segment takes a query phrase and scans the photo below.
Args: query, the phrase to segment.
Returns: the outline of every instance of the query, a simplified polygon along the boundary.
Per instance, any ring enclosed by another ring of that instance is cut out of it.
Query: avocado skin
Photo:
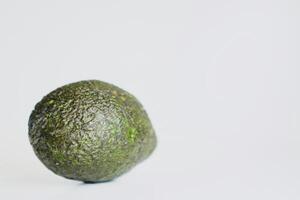
[[[47,95],[36,105],[29,118],[29,138],[35,153],[44,165],[56,174],[69,179],[77,180],[89,183],[94,182],[104,182],[109,181],[123,174],[145,159],[152,153],[156,146],[157,141],[154,130],[147,114],[140,103],[134,96],[123,90],[111,84],[96,80],[87,80],[73,83],[63,86],[53,91]]]

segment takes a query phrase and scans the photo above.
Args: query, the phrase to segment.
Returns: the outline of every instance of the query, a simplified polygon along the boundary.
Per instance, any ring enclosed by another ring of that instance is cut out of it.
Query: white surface
[[[89,1],[59,0],[47,1],[19,0],[11,1],[1,0],[0,5],[0,122],[0,199],[6,200],[13,199],[31,200],[40,199],[123,199],[138,200],[163,199],[248,200],[300,200],[300,194],[300,64],[300,13],[300,4],[298,0],[275,0],[229,1],[217,0],[191,1],[162,0],[142,1],[135,0],[121,1]],[[158,135],[159,144],[153,156],[116,181],[104,184],[86,185],[55,176],[40,163],[32,151],[27,135],[27,123],[29,115],[34,106],[44,95],[61,85],[84,79],[98,79],[113,83],[129,91],[139,98],[150,115]]]

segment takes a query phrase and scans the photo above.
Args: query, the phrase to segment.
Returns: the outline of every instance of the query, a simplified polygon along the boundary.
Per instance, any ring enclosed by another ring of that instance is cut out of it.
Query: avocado
[[[140,102],[134,96],[122,89],[111,84],[96,80],[86,80],[65,85],[51,92],[47,95],[36,105],[29,118],[29,139],[36,155],[45,166],[56,174],[69,179],[77,180],[89,183],[110,181],[130,170],[136,165],[147,158],[155,149],[157,141],[154,130],[147,114]]]

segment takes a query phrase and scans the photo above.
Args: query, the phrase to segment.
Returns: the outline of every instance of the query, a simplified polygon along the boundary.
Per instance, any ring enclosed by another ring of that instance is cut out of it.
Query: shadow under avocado
[[[104,183],[113,182],[113,180],[106,180],[104,181],[83,181],[82,183],[86,185],[93,184],[99,184]]]

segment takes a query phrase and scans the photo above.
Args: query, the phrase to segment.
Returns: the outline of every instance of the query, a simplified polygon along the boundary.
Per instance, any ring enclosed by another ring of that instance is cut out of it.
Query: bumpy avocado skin
[[[88,182],[100,182],[109,181],[119,176],[128,171],[137,164],[145,159],[152,153],[156,146],[156,138],[154,130],[146,112],[136,98],[127,92],[113,85],[103,82],[95,80],[89,80],[69,84],[61,87],[48,94],[36,105],[30,116],[29,123],[29,137],[35,153],[45,166],[55,173],[66,178]]]

